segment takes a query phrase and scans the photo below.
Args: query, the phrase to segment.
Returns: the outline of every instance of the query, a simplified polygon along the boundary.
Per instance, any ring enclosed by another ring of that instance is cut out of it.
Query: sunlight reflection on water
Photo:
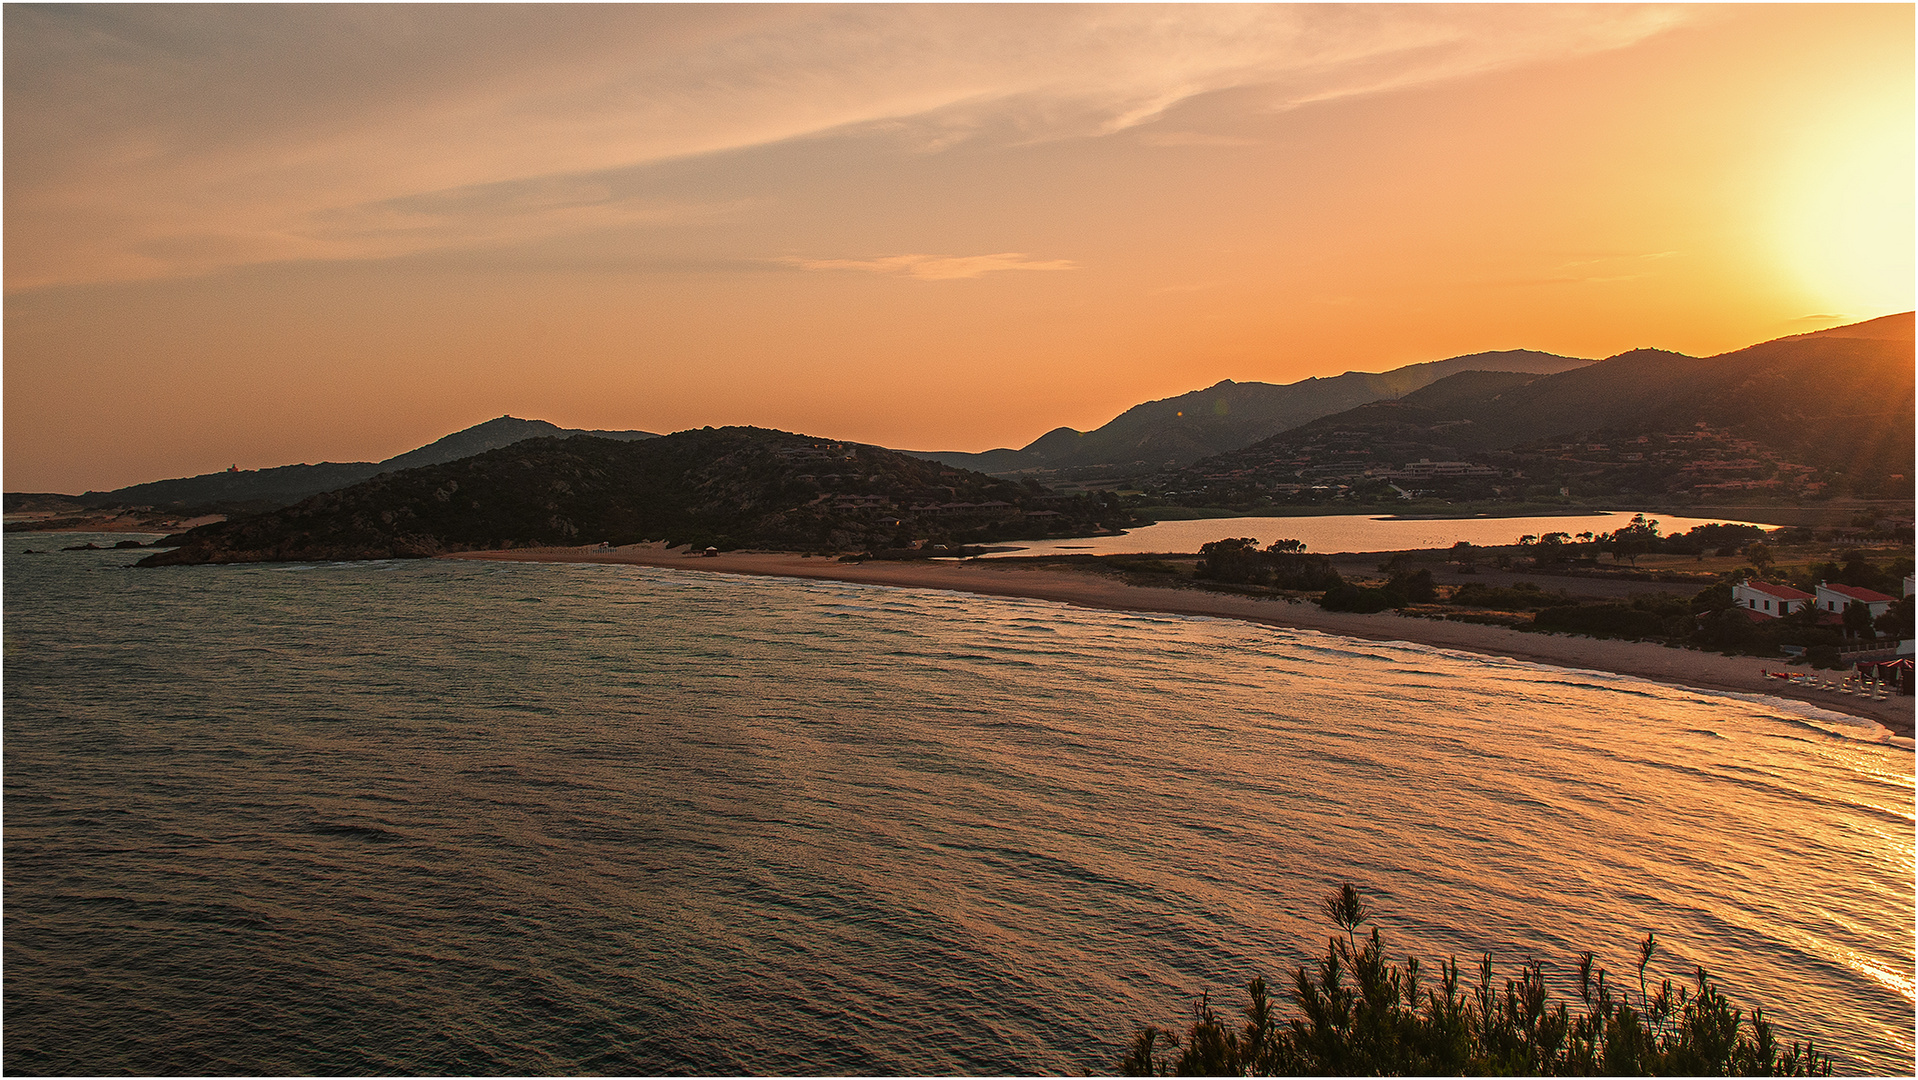
[[[1522,536],[1561,531],[1575,536],[1583,532],[1612,532],[1630,523],[1632,511],[1573,516],[1447,519],[1443,520],[1390,520],[1377,515],[1347,515],[1225,518],[1162,522],[1128,531],[1125,535],[1052,541],[1018,542],[1021,549],[1000,555],[1178,553],[1196,553],[1203,544],[1228,537],[1253,537],[1266,544],[1281,539],[1301,539],[1309,550],[1320,553],[1396,551],[1450,547],[1462,540],[1480,546],[1511,545]],[[1699,525],[1726,521],[1651,514],[1665,536],[1684,532]]]
[[[15,1072],[1109,1072],[1133,1024],[1178,1022],[1191,999],[1310,958],[1324,932],[1316,900],[1340,880],[1372,890],[1392,952],[1548,960],[1554,978],[1586,947],[1620,971],[1645,930],[1657,931],[1667,974],[1704,964],[1740,1005],[1765,1004],[1792,1035],[1815,1034],[1851,1071],[1909,1072],[1912,1045],[1913,791],[1911,748],[1814,706],[1217,619],[1078,609],[1042,601],[628,567],[446,562],[124,570],[129,552],[19,558],[7,538],[6,1068]]]

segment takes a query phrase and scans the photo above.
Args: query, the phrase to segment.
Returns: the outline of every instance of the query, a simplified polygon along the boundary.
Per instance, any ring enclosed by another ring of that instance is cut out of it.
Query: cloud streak
[[[920,280],[937,281],[976,278],[992,272],[1015,270],[1038,271],[1078,270],[1079,265],[1069,260],[1035,260],[1020,252],[982,255],[947,257],[918,254],[908,254],[865,260],[843,259],[814,259],[791,257],[779,261],[809,271],[856,271],[887,275],[900,275]]]
[[[1268,108],[1279,109],[1629,45],[1687,17],[1667,8],[1194,6],[515,6],[14,6],[6,8],[8,289],[190,274],[261,261],[376,258],[695,218],[713,209],[611,194],[524,206],[479,204],[516,185],[530,192],[590,187],[596,175],[822,135],[887,139],[922,155],[983,138],[1015,143],[1102,136],[1150,125],[1185,100],[1229,88],[1261,88]],[[1166,133],[1160,144],[1232,143],[1234,135]]]

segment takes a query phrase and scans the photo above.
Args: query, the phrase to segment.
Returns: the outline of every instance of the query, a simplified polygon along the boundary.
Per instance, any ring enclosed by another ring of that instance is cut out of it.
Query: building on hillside
[[[1397,469],[1382,470],[1378,475],[1388,480],[1469,477],[1497,477],[1503,475],[1499,469],[1471,462],[1457,461],[1433,461],[1421,458],[1418,462],[1409,462]]]
[[[1822,613],[1842,615],[1849,604],[1854,602],[1864,604],[1874,620],[1885,613],[1896,602],[1896,598],[1864,588],[1820,582],[1817,589],[1816,602],[1818,610]]]
[[[1789,586],[1754,580],[1736,583],[1733,590],[1734,605],[1759,617],[1775,618],[1800,610],[1814,601],[1814,596]]]

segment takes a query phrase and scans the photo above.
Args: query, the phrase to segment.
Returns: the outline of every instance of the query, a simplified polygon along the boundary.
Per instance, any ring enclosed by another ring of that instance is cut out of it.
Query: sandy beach
[[[649,544],[618,548],[572,547],[460,553],[446,557],[503,561],[629,564],[723,573],[830,580],[1052,600],[1085,607],[1225,617],[1381,641],[1402,641],[1566,667],[1609,672],[1675,685],[1793,699],[1877,722],[1897,736],[1913,736],[1915,698],[1895,696],[1881,703],[1856,696],[1796,687],[1762,676],[1763,669],[1784,670],[1782,662],[1665,647],[1653,644],[1523,632],[1504,628],[1397,615],[1327,612],[1310,603],[1237,596],[1192,589],[1140,587],[1086,573],[994,560],[939,562],[840,562],[834,559],[783,553],[730,552],[713,557],[699,557]]]

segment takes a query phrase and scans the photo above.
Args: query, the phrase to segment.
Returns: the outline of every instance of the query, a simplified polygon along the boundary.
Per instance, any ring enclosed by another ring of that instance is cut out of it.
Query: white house
[[[1871,590],[1846,585],[1821,582],[1817,587],[1816,602],[1819,612],[1842,615],[1848,605],[1854,602],[1865,604],[1873,620],[1883,614],[1896,602],[1896,598]]]
[[[1762,617],[1776,618],[1803,608],[1814,600],[1813,595],[1791,587],[1757,580],[1736,583],[1733,590],[1734,605]]]

